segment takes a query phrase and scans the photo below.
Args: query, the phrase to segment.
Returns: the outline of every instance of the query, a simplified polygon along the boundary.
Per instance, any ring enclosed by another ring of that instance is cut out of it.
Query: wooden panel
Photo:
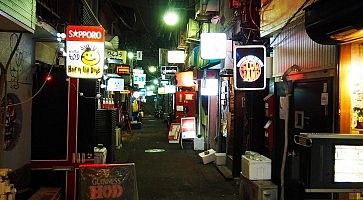
[[[14,18],[9,20],[14,21],[15,19],[14,23],[19,23],[15,21],[18,21],[28,27],[30,32],[34,32],[35,28],[36,20],[36,0],[3,0],[1,1],[0,2],[0,14],[2,15],[6,15],[8,19],[9,18]]]
[[[339,86],[340,84],[339,91],[340,95],[339,98],[340,106],[339,104],[340,114],[340,132],[345,133],[349,133],[350,131],[350,127],[351,121],[350,117],[351,113],[351,105],[349,87],[348,76],[349,78],[349,68],[351,60],[351,45],[349,44],[347,45],[342,45],[340,51],[341,49],[340,58],[339,79]]]

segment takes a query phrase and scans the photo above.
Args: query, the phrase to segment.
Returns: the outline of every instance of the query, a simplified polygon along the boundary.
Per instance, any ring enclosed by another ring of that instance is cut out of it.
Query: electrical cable
[[[301,67],[295,64],[294,64],[286,70],[282,76],[283,84],[284,82],[286,100],[285,103],[285,114],[284,133],[284,145],[282,162],[280,172],[280,185],[281,189],[280,200],[284,200],[284,194],[285,180],[284,182],[285,176],[285,169],[287,156],[288,142],[288,136],[289,116],[289,99],[291,95],[289,85],[287,80],[287,76],[292,72],[297,72],[301,71]]]
[[[88,9],[91,13],[94,18],[98,24],[98,25],[102,26],[102,25],[99,21],[97,17],[95,15],[88,3],[87,4],[86,0],[82,0],[83,4],[85,4]]]
[[[310,2],[312,0],[305,0],[305,1],[298,9],[286,22],[277,34],[273,40],[270,44],[270,46],[272,46],[276,39],[282,32],[290,23],[303,8],[305,8],[306,4]]]
[[[48,80],[49,79],[45,79],[45,80],[39,89],[34,95],[27,99],[21,102],[12,104],[8,104],[7,106],[15,106],[24,104],[30,101],[36,97],[42,90],[46,84]],[[50,75],[55,64],[54,64],[57,57],[58,52],[55,52],[55,55],[53,60],[53,64],[52,64],[50,69],[48,73],[47,72],[47,77],[50,76]],[[2,108],[5,106],[0,107]]]
[[[259,26],[257,24],[254,20],[251,14],[252,8],[252,0],[250,0],[249,7],[249,16],[253,24],[256,26],[257,30],[259,30]]]
[[[277,44],[276,42],[272,47],[276,47],[280,45],[282,43],[290,36],[291,36],[291,33],[289,33],[285,35],[282,39],[277,41],[277,38],[276,40]],[[300,20],[302,21],[298,21],[294,26],[289,27],[289,29],[293,29],[304,22],[304,20]]]
[[[122,17],[117,14],[119,12],[115,11],[115,10],[113,6],[112,7],[112,3],[109,2],[111,1],[108,1],[111,6],[110,5],[112,12],[113,10],[113,13],[117,16],[117,20],[118,18],[122,23],[124,25],[129,29],[132,30],[134,29],[128,24],[126,22]],[[134,17],[135,19],[135,16]]]

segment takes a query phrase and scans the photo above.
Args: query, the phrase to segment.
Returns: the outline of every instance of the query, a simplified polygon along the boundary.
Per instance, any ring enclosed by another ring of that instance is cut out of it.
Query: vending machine
[[[195,117],[196,111],[196,92],[192,91],[178,91],[180,92],[176,92],[175,103],[176,109],[176,121],[180,123],[180,119],[184,117]]]

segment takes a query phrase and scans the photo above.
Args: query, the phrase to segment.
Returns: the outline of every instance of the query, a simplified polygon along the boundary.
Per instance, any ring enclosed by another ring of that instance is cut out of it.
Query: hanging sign
[[[265,65],[266,61],[266,48],[262,45],[248,45],[246,46],[236,46],[234,49],[234,72],[233,70],[234,76],[234,86],[236,90],[263,90],[266,86],[266,69]]]
[[[100,26],[67,26],[66,37],[67,56],[66,61],[66,68],[68,77],[81,78],[87,78],[94,79],[101,78],[103,73],[104,59],[104,29]]]

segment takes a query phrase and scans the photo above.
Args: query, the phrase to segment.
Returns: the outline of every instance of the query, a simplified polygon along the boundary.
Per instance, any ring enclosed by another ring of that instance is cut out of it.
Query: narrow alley
[[[160,200],[167,199],[179,200],[189,199],[202,200],[225,199],[231,200],[238,199],[238,187],[233,180],[226,180],[218,171],[214,163],[204,165],[201,158],[198,155],[199,151],[193,151],[192,142],[185,141],[183,150],[179,144],[169,144],[167,138],[167,129],[166,125],[162,120],[151,117],[146,117],[143,121],[143,125],[142,129],[132,130],[132,134],[126,134],[124,137],[124,145],[117,159],[122,163],[128,162],[135,163],[139,198],[140,200],[149,199],[156,199]],[[166,150],[162,152],[144,152],[152,149],[159,150]]]

